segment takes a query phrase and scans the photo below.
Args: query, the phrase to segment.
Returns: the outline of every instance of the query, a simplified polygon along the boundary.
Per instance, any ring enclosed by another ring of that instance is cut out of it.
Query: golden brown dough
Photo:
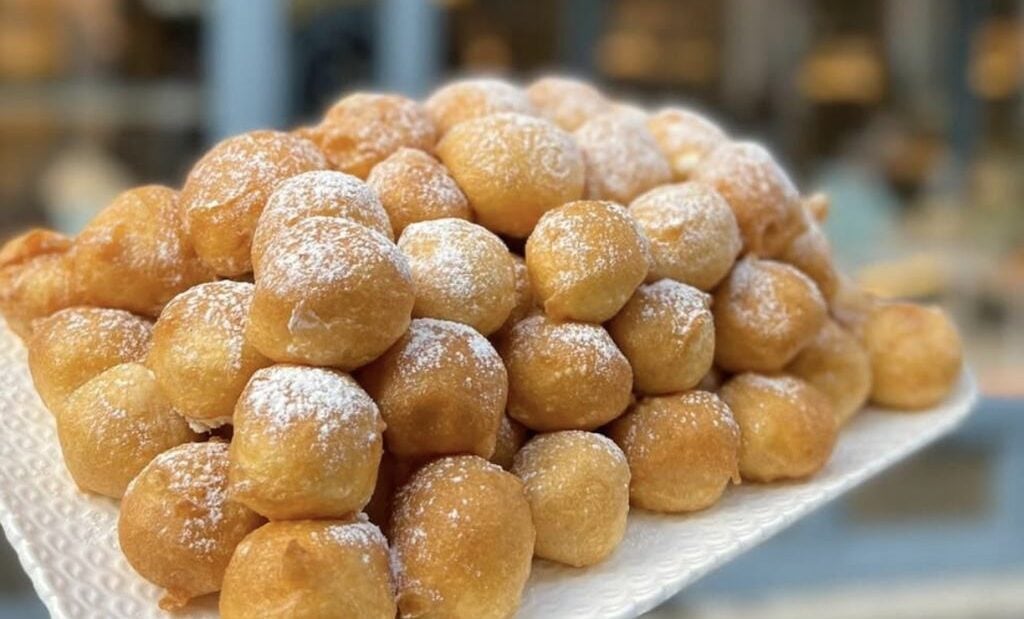
[[[33,331],[32,325],[34,321],[74,304],[66,255],[71,246],[71,240],[59,233],[43,229],[33,229],[7,241],[0,249],[0,311],[11,330],[24,340],[28,339]]]
[[[831,245],[820,226],[808,216],[805,230],[791,242],[789,246],[780,255],[779,259],[796,267],[815,282],[824,298],[828,301],[835,295],[838,287],[837,274],[832,258]]]
[[[425,109],[436,125],[439,135],[443,136],[453,127],[463,122],[499,113],[514,113],[532,115],[536,113],[525,92],[516,86],[501,80],[489,78],[478,78],[454,81],[436,90],[424,103]]]
[[[57,429],[65,464],[80,489],[114,498],[120,498],[131,481],[153,458],[168,449],[197,438],[161,391],[150,369],[136,363],[126,363],[111,368],[91,379],[72,393],[57,416]]]
[[[608,438],[597,433],[578,431],[564,431],[536,436],[516,455],[512,472],[523,481],[537,534],[534,554],[538,557],[578,567],[597,564],[609,556],[619,544],[624,536],[629,505],[630,470],[622,450]]]
[[[372,169],[366,182],[378,193],[395,235],[400,235],[408,225],[416,222],[447,218],[471,220],[473,215],[466,197],[445,166],[429,154],[420,150],[402,147]]]
[[[647,126],[657,143],[662,153],[669,163],[675,180],[682,181],[689,179],[704,157],[715,148],[728,140],[728,136],[717,124],[692,110],[679,107],[669,107],[662,109],[651,115],[647,122]]]
[[[524,259],[518,255],[512,254],[514,270],[515,290],[514,296],[515,302],[511,311],[505,322],[494,335],[497,339],[506,336],[515,324],[537,309],[527,267]]]
[[[508,378],[501,358],[486,338],[468,326],[454,322],[431,319],[414,319],[404,336],[381,357],[360,371],[359,380],[378,405],[387,427],[385,435],[388,451],[401,458],[417,458],[450,454],[469,453],[488,458],[493,454],[499,423],[507,402]]]
[[[190,599],[220,590],[225,571],[238,543],[264,521],[258,515],[229,497],[227,486],[228,448],[227,443],[211,441],[206,443],[188,443],[164,452],[151,461],[130,484],[121,503],[118,524],[118,535],[120,547],[131,566],[145,579],[167,591],[159,603],[162,609],[171,611],[183,608]]]
[[[630,498],[634,506],[658,512],[686,512],[704,509],[717,502],[730,482],[739,483],[738,454],[740,439],[739,429],[728,406],[712,393],[701,391],[689,391],[684,393],[640,399],[626,414],[611,425],[609,435],[625,453],[631,471]]]
[[[582,197],[584,186],[584,165],[582,155],[572,136],[548,121],[519,114],[503,113],[475,119],[461,124],[447,134],[437,145],[438,155],[464,192],[481,225],[496,233],[519,238],[527,237],[543,214],[547,211]]]
[[[526,261],[532,287],[546,314],[557,320],[575,320],[598,323],[608,320],[618,312],[645,278],[650,267],[650,247],[638,225],[624,208],[611,202],[575,201],[547,213],[541,218],[526,244]]]
[[[671,170],[649,130],[642,120],[621,113],[609,112],[590,119],[575,130],[573,134],[582,152],[586,168],[586,198],[593,200],[610,200],[622,203],[628,203],[642,193],[671,180]]]
[[[121,309],[156,318],[167,302],[179,293],[197,284],[213,280],[215,273],[200,260],[182,226],[177,192],[165,186],[149,185],[128,190],[119,195],[87,224],[75,240],[68,254],[73,286],[76,296],[82,304]]]
[[[28,364],[36,389],[45,405],[52,413],[57,414],[67,396],[87,381],[115,365],[143,360],[150,346],[152,324],[147,320],[121,310],[75,307],[65,309],[35,323],[34,334],[28,342]]]
[[[815,336],[827,318],[825,302],[813,281],[794,267],[780,262],[746,257],[738,262],[725,282],[716,289],[712,306],[716,331],[715,363],[730,372],[754,371],[769,372],[780,370]]]
[[[542,432],[573,429],[592,430],[619,416],[628,405],[631,397],[632,369],[603,327],[585,323],[557,322],[543,315],[533,315],[517,323],[499,345],[499,350],[507,368],[509,380],[508,415],[531,429]]]
[[[803,379],[816,388],[829,399],[838,424],[842,426],[864,405],[870,393],[872,381],[870,360],[865,349],[856,337],[832,320],[828,320],[815,337],[786,368],[786,372]]]
[[[647,394],[660,394],[678,392],[693,388],[710,369],[714,358],[715,342],[714,322],[710,308],[711,297],[693,287],[666,278],[655,283],[641,286],[623,308],[607,325],[609,334],[632,365],[635,391]]]
[[[864,341],[870,357],[873,378],[871,394],[872,401],[882,406],[904,409],[919,409],[936,405],[952,391],[960,374],[962,365],[962,343],[954,325],[942,309],[905,303],[893,303],[881,306],[871,312],[864,326]]]
[[[612,110],[611,103],[594,87],[583,81],[566,77],[548,76],[540,78],[531,84],[526,91],[530,101],[541,115],[568,131],[573,131],[589,119]]]
[[[629,206],[629,211],[650,241],[652,261],[647,281],[670,278],[709,292],[727,275],[742,247],[742,241],[735,218],[727,202],[712,187],[692,182],[657,187],[636,198]]]
[[[395,619],[396,607],[387,543],[377,526],[361,521],[328,520],[268,523],[246,537],[238,546],[225,573],[219,606],[221,619],[243,619],[276,617],[350,619]]]
[[[503,413],[499,426],[494,452],[489,460],[507,470],[511,470],[515,456],[530,437],[530,431],[524,426],[507,415]]]
[[[367,504],[373,491],[383,448],[384,425],[376,405],[351,377],[335,370],[298,366],[278,365],[256,371],[240,397],[234,415],[234,433],[230,449],[230,489],[232,498],[273,520],[344,517],[358,512]]]
[[[153,371],[157,382],[175,408],[197,427],[210,428],[229,423],[238,398],[249,379],[255,371],[272,363],[245,339],[245,330],[254,290],[253,284],[223,280],[199,285],[175,297],[164,309],[153,328],[152,343],[145,362]]]
[[[723,386],[719,394],[729,407],[740,429],[741,435],[739,466],[743,479],[758,482],[805,478],[819,471],[828,461],[837,437],[836,417],[827,398],[805,381],[791,376],[768,376],[745,372],[734,377]]]
[[[252,271],[251,252],[252,237],[259,217],[269,197],[280,182],[298,174],[327,167],[327,161],[312,142],[292,134],[263,130],[246,133],[223,140],[206,153],[192,168],[181,191],[180,202],[186,231],[199,257],[219,275],[230,278]]]
[[[477,456],[458,456],[438,459],[419,470],[397,496],[393,521],[392,557],[397,581],[399,616],[405,618],[434,619],[509,619],[518,607],[530,569],[536,534],[521,482],[513,475]]]

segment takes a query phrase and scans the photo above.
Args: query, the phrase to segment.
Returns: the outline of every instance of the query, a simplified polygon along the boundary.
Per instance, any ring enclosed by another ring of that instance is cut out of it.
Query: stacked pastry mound
[[[580,567],[604,561],[621,541],[630,508],[679,513],[710,508],[732,484],[808,478],[825,466],[842,427],[867,401],[898,409],[928,408],[947,396],[961,369],[960,343],[954,325],[936,308],[871,300],[835,271],[821,226],[829,207],[824,196],[803,197],[764,146],[732,138],[709,119],[681,107],[652,112],[614,101],[578,80],[543,78],[524,89],[498,80],[467,80],[446,85],[422,103],[396,95],[360,93],[341,98],[315,127],[241,134],[216,145],[193,166],[181,189],[146,185],[121,194],[74,239],[37,229],[9,242],[0,252],[0,306],[10,328],[26,340],[35,387],[55,418],[68,471],[81,490],[120,499],[119,537],[124,554],[140,575],[167,590],[161,606],[178,609],[195,597],[219,591],[221,616],[502,618],[514,615],[535,557]]]

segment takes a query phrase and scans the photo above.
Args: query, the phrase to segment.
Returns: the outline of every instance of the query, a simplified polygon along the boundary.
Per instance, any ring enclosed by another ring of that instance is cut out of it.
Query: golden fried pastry
[[[729,407],[740,430],[739,469],[743,479],[758,482],[805,478],[819,471],[828,461],[837,437],[838,428],[835,415],[827,398],[808,383],[798,378],[783,375],[769,376],[745,372],[730,379],[720,390],[719,395]]]
[[[742,239],[734,216],[727,202],[712,187],[693,182],[660,186],[643,194],[629,204],[629,212],[648,238],[651,248],[651,268],[647,277],[648,281],[670,278],[709,292],[727,275],[742,247]]]
[[[252,245],[252,258],[255,271],[259,269],[259,262],[272,240],[281,230],[312,216],[341,217],[362,225],[383,235],[393,242],[394,235],[387,215],[375,191],[364,182],[353,176],[340,172],[324,170],[318,170],[300,174],[280,183],[268,200],[255,229]]]
[[[66,255],[71,246],[71,240],[59,233],[43,229],[33,229],[6,242],[0,249],[0,311],[11,330],[24,340],[28,339],[33,332],[32,325],[34,321],[74,304]]]
[[[126,363],[109,369],[88,381],[71,394],[57,416],[57,429],[66,467],[81,490],[119,499],[131,481],[153,458],[169,448],[197,439],[185,420],[180,416],[158,386],[152,372],[140,364]]]
[[[740,433],[728,406],[712,393],[701,391],[689,391],[684,393],[640,399],[627,413],[610,426],[609,435],[625,453],[631,473],[630,498],[634,506],[658,512],[686,512],[704,509],[718,501],[730,481],[739,482],[738,460]]]
[[[517,323],[499,345],[499,351],[506,365],[509,381],[508,415],[530,429],[543,432],[574,429],[590,430],[600,427],[620,415],[629,404],[632,384],[632,371],[628,362],[603,327],[587,323],[557,322],[543,315],[533,315]]]
[[[711,392],[717,392],[728,377],[721,369],[716,366],[712,366],[697,385],[696,389]]]
[[[372,169],[366,181],[378,194],[396,235],[401,235],[405,228],[412,223],[447,218],[471,220],[473,215],[466,197],[445,166],[428,153],[413,148],[401,148]]]
[[[710,307],[711,297],[695,288],[666,278],[655,283],[641,286],[623,308],[607,325],[609,334],[632,365],[635,391],[647,394],[663,394],[683,391],[693,388],[711,368],[715,347],[715,326]]]
[[[519,114],[503,113],[467,121],[448,133],[437,145],[438,155],[464,192],[480,224],[497,233],[518,238],[526,238],[544,213],[565,203],[582,197],[584,188],[584,166],[582,154],[571,135],[548,121]]]
[[[540,114],[567,131],[573,131],[589,119],[612,110],[612,104],[597,89],[585,82],[572,78],[549,76],[538,79],[529,86],[526,91],[530,101]]]
[[[600,434],[581,431],[562,431],[536,436],[516,455],[512,472],[522,480],[537,533],[534,554],[538,557],[578,567],[599,563],[613,552],[624,536],[629,505],[630,471],[625,455],[613,441]]]
[[[816,222],[820,224],[824,222],[827,218],[831,208],[831,201],[827,194],[820,192],[816,192],[804,198],[802,202],[805,210]]]
[[[514,267],[515,291],[515,302],[511,311],[504,324],[494,335],[499,338],[505,336],[515,324],[537,309],[527,267],[524,259],[517,255],[511,254]]]
[[[750,142],[727,142],[717,147],[703,159],[689,178],[711,185],[726,199],[733,211],[743,239],[745,252],[768,258],[777,256],[804,230],[805,220],[799,196],[793,183],[767,150],[759,144]]]
[[[827,318],[825,301],[812,280],[797,269],[784,263],[747,257],[738,262],[724,283],[716,289],[712,306],[716,332],[715,362],[724,369],[733,372],[753,371],[768,372],[780,370],[815,336]]]
[[[450,320],[468,325],[485,335],[495,332],[507,319],[516,301],[514,263],[508,250],[499,238],[481,226],[461,219],[448,218],[416,223],[407,227],[398,241],[398,246],[409,262],[415,291],[414,316]]]
[[[668,160],[674,180],[681,181],[689,179],[704,157],[718,146],[728,141],[728,137],[719,126],[704,116],[692,110],[679,107],[666,107],[649,116],[647,125],[664,157]]]
[[[33,335],[27,343],[29,368],[37,391],[45,405],[52,413],[57,414],[67,396],[89,380],[115,365],[143,360],[150,346],[152,324],[147,320],[122,310],[75,307],[61,310],[46,318],[36,321]]]
[[[198,285],[174,298],[164,309],[153,328],[152,344],[145,363],[153,370],[156,380],[174,407],[198,428],[213,428],[230,422],[238,398],[253,372],[272,363],[245,339],[245,330],[254,290],[253,284],[225,280]]]
[[[227,489],[228,444],[212,441],[204,443],[188,443],[164,452],[151,461],[130,484],[121,503],[118,522],[118,535],[120,547],[131,566],[145,579],[167,591],[159,603],[162,609],[170,611],[182,608],[190,599],[220,590],[225,571],[236,547],[243,538],[262,524],[260,516],[229,497]]]
[[[457,456],[438,459],[419,470],[397,496],[392,525],[392,558],[397,581],[399,616],[403,618],[442,619],[507,619],[515,614],[530,570],[536,534],[521,482],[513,475],[477,456]]]
[[[200,260],[182,226],[177,192],[165,186],[150,185],[131,189],[120,194],[87,225],[75,240],[68,254],[73,290],[82,304],[122,309],[155,318],[171,298],[194,285],[214,279],[215,273]]]
[[[363,510],[369,521],[378,526],[385,536],[389,535],[393,498],[399,488],[398,473],[399,464],[395,457],[385,450],[382,455],[373,492],[367,504]]]
[[[626,204],[646,191],[671,180],[671,170],[653,137],[642,120],[620,113],[610,112],[593,117],[575,130],[573,134],[582,151],[586,169],[586,198],[593,200],[610,200]]]
[[[962,344],[954,324],[941,309],[905,303],[893,303],[880,306],[871,313],[864,326],[864,342],[870,357],[872,378],[871,400],[882,406],[904,409],[917,409],[935,406],[953,390],[961,371],[962,361]]]
[[[611,202],[589,201],[575,201],[547,213],[541,219],[526,243],[526,262],[533,289],[546,314],[558,320],[566,319],[597,323],[606,321],[618,312],[645,278],[650,267],[650,250],[648,242],[636,223],[624,208]]]
[[[508,383],[507,374],[501,358],[484,336],[464,324],[441,320],[419,318],[412,321],[406,334],[381,357],[360,371],[359,381],[376,403],[387,426],[385,438],[389,452],[401,458],[420,458],[439,455],[467,453],[489,458],[493,453],[499,425],[507,401]]]
[[[234,415],[234,432],[230,449],[230,489],[232,498],[272,520],[315,518],[339,518],[359,512],[367,503],[373,491],[383,448],[383,423],[376,405],[350,376],[334,370],[301,366],[278,365],[259,370],[254,374],[239,399]]]
[[[804,231],[792,241],[779,257],[780,260],[796,267],[814,281],[825,300],[830,300],[835,294],[838,287],[837,274],[832,258],[831,246],[821,227],[808,216],[809,220]]]
[[[415,101],[399,95],[367,93],[354,93],[342,98],[327,111],[322,121],[313,131],[313,139],[334,169],[365,179],[374,166],[402,147],[432,151],[437,138],[435,125],[421,105]]]
[[[408,326],[415,297],[408,262],[396,246],[381,235],[343,218],[311,217],[281,231],[268,247],[261,260],[246,333],[249,341],[264,355],[279,362],[329,366],[350,370],[365,364],[379,356],[399,338]]]
[[[351,619],[394,619],[397,610],[390,568],[387,542],[377,527],[367,522],[339,520],[271,522],[254,531],[239,544],[225,573],[219,605],[221,619],[244,619],[277,617]]]
[[[223,140],[206,153],[191,169],[181,192],[180,201],[186,231],[199,257],[220,276],[229,277],[242,275],[252,270],[251,243],[258,219],[268,199],[281,181],[304,172],[327,168],[327,161],[313,143],[296,135],[262,129]]]
[[[498,430],[494,452],[489,460],[507,470],[511,470],[515,456],[529,438],[530,434],[529,430],[524,426],[510,417],[506,414],[502,414]]]
[[[499,113],[514,113],[532,115],[536,112],[527,95],[522,89],[502,80],[489,78],[477,78],[454,81],[436,90],[424,103],[426,111],[437,127],[439,136],[445,135],[451,128],[463,122]]]
[[[829,310],[833,319],[859,339],[863,339],[863,333],[866,322],[872,313],[879,305],[879,301],[876,297],[859,286],[853,279],[842,273],[837,273],[836,288],[832,296],[829,300]]]
[[[842,426],[864,405],[870,393],[872,381],[870,360],[864,346],[849,332],[832,320],[828,320],[811,342],[786,367],[786,372],[804,380],[819,390],[830,401],[838,425]]]

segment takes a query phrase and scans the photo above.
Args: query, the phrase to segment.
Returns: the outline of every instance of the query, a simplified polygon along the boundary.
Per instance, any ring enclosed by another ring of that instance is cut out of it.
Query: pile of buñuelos
[[[10,328],[27,342],[30,369],[41,399],[54,414],[67,468],[81,490],[120,499],[120,548],[140,575],[166,590],[161,607],[179,609],[195,597],[219,591],[224,618],[313,617],[505,618],[515,613],[535,557],[579,567],[607,559],[623,537],[629,508],[685,513],[714,505],[730,483],[808,478],[826,465],[840,428],[869,400],[887,408],[926,409],[947,396],[961,371],[961,345],[955,328],[941,311],[912,304],[876,302],[835,271],[822,228],[829,201],[821,195],[803,197],[769,152],[757,143],[734,140],[712,121],[681,106],[651,112],[615,101],[577,80],[547,76],[524,88],[491,78],[454,81],[421,103],[398,95],[357,93],[338,100],[318,125],[287,132],[255,131],[223,140],[196,162],[180,190],[146,185],[122,193],[74,238],[38,229],[10,241],[0,252],[0,307]]]

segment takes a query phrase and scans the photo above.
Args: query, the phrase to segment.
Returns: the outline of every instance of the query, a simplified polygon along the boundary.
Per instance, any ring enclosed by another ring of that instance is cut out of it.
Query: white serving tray
[[[877,473],[954,429],[969,413],[978,395],[971,375],[965,372],[949,401],[930,411],[898,413],[869,410],[862,413],[845,429],[827,468],[806,483],[738,486],[729,489],[721,502],[705,512],[686,516],[664,516],[638,511],[632,512],[624,542],[609,560],[592,568],[576,570],[537,560],[518,618],[523,619],[618,618],[636,616],[652,608],[691,583]],[[116,533],[116,502],[78,493],[63,466],[53,421],[35,394],[25,363],[25,349],[0,321],[0,518],[0,523],[40,597],[55,619],[141,619],[171,616],[156,607],[160,592],[133,573],[118,549]],[[216,617],[216,600],[212,595],[175,616],[191,619]]]

